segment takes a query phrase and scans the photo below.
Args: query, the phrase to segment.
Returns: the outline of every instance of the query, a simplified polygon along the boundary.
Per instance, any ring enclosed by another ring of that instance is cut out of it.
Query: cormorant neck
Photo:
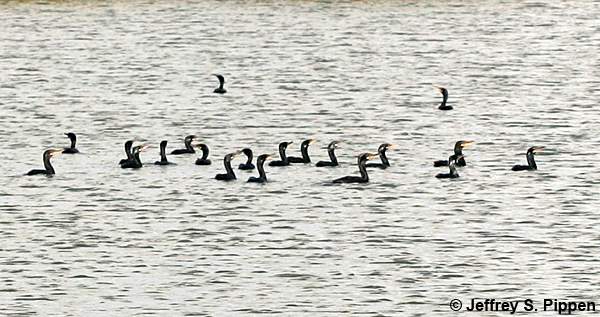
[[[247,159],[246,164],[248,165],[252,163],[253,158],[253,154],[250,152],[251,153],[246,153],[247,157]]]
[[[536,169],[537,171],[537,166],[534,157],[534,153],[532,152],[528,152],[526,156],[527,158],[528,166],[533,169]]]
[[[236,177],[231,166],[231,159],[227,158],[225,158],[224,161],[224,166],[226,170],[227,174],[228,175],[232,177],[234,179],[236,179]]]
[[[440,106],[443,107],[445,107],[447,102],[448,97],[447,94],[443,94],[443,100]]]
[[[127,159],[131,160],[133,157],[131,149],[131,145],[127,144],[126,146],[125,144],[125,150],[127,157]]]
[[[257,169],[259,173],[259,176],[262,180],[267,181],[266,172],[265,174],[264,167],[264,160],[260,160],[262,161],[257,162]]]
[[[160,152],[161,162],[167,162],[166,151],[165,152],[166,148],[166,144],[162,144],[160,148]]]
[[[187,150],[193,153],[194,152],[195,152],[191,144],[192,143],[192,139],[187,139],[189,140],[185,140],[185,146]]]
[[[279,150],[280,157],[283,162],[287,161],[286,151],[286,147],[280,147]]]
[[[43,157],[44,167],[46,171],[50,174],[55,174],[55,171],[50,161],[50,155],[44,155]]]
[[[335,147],[333,147],[328,149],[328,154],[332,163],[337,164],[338,164],[337,158],[335,154]]]
[[[74,137],[70,139],[71,143],[71,144],[70,148],[73,149],[77,148],[76,147],[76,138]]]
[[[141,166],[142,166],[142,163],[140,157],[140,153],[139,151],[134,154],[133,153],[133,158],[138,165]]]
[[[368,174],[366,168],[366,160],[362,160],[364,161],[359,161],[359,163],[358,165],[362,180],[366,182],[367,181],[369,180]]]
[[[203,147],[201,148],[202,152],[202,156],[201,159],[204,160],[206,160],[208,158],[209,154],[209,148],[207,147]]]
[[[310,163],[310,158],[308,152],[308,146],[310,145],[306,144],[308,145],[301,146],[301,150],[302,158],[305,163]]]
[[[454,154],[457,155],[463,155],[462,148],[461,146],[456,146],[454,149]]]
[[[389,162],[386,155],[386,150],[384,150],[380,152],[379,155],[382,162],[385,166],[390,166]]]

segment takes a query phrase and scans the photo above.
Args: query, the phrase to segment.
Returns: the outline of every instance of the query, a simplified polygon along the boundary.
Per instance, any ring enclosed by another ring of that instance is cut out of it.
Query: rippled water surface
[[[600,61],[600,3],[592,1],[389,1],[331,3],[306,1],[248,2],[175,1],[57,2],[14,1],[0,3],[0,167],[0,305],[3,315],[86,316],[234,316],[238,315],[335,316],[454,316],[447,303],[453,298],[541,299],[545,297],[600,301],[598,274],[600,142]],[[253,172],[238,171],[238,182],[215,181],[224,154],[250,145],[257,154],[276,152],[279,141],[294,140],[289,152],[298,153],[298,143],[307,137],[320,140],[309,149],[314,162],[327,158],[325,147],[332,139],[345,142],[338,152],[342,166],[330,169],[299,165],[286,168],[266,168],[271,182],[263,186],[244,182]],[[195,155],[171,157],[176,166],[121,170],[116,162],[123,157],[122,143],[130,137],[156,145],[141,156],[145,163],[158,159],[157,142],[169,139],[169,149],[180,148],[186,134],[196,134],[211,147],[212,166],[195,166]],[[370,184],[330,186],[334,178],[356,173],[356,154],[375,150],[382,141],[399,144],[389,155],[392,168],[372,171]],[[65,131],[78,132],[80,154],[55,157],[55,177],[23,177],[24,172],[41,166],[41,154],[46,148],[68,145]],[[466,151],[468,166],[460,169],[461,179],[449,181],[433,177],[446,169],[432,167],[432,160],[448,158],[455,140],[475,139],[475,146]],[[537,156],[538,172],[511,172],[511,165],[525,162],[524,151],[531,145],[547,146],[546,154]],[[440,97],[431,84],[447,86],[454,112],[437,111]],[[217,82],[211,73],[225,74],[227,95],[212,94]]]

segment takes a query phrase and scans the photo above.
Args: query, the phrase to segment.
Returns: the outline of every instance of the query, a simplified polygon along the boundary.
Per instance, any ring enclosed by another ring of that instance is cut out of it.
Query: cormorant
[[[202,152],[202,156],[196,160],[195,164],[198,165],[211,165],[211,163],[212,163],[210,159],[208,159],[209,153],[209,149],[207,145],[205,144],[198,144],[197,146]]]
[[[192,142],[196,137],[195,135],[189,135],[184,138],[185,147],[187,148],[183,149],[177,149],[172,151],[171,154],[172,155],[188,154],[195,153],[195,151],[191,144]]]
[[[455,166],[458,159],[459,159],[463,156],[461,155],[452,154],[454,155],[450,156],[448,160],[449,164],[449,173],[440,173],[436,175],[436,178],[458,178],[459,176]]]
[[[446,88],[442,87],[434,86],[435,88],[439,90],[443,97],[443,101],[442,102],[438,108],[440,110],[451,110],[454,108],[451,106],[446,105],[448,97],[448,91]]]
[[[225,155],[223,161],[226,172],[225,174],[217,174],[214,179],[227,181],[236,180],[236,175],[235,175],[231,166],[231,160],[235,157],[241,153],[241,151],[236,152]]]
[[[322,167],[339,166],[337,158],[335,154],[335,149],[339,148],[339,143],[341,143],[337,141],[333,141],[328,145],[327,150],[331,161],[320,161],[316,163],[317,168],[318,167]]]
[[[257,169],[259,173],[259,177],[255,177],[253,176],[249,178],[247,182],[259,183],[263,183],[267,182],[267,179],[266,174],[264,170],[264,162],[272,156],[269,154],[263,154],[258,156],[257,161]]]
[[[252,170],[256,167],[255,166],[252,162],[253,158],[253,153],[251,149],[249,148],[245,148],[241,151],[247,156],[247,161],[248,162],[239,164],[239,169],[242,170]]]
[[[120,165],[125,163],[133,159],[133,157],[131,151],[132,146],[134,141],[133,140],[129,140],[125,142],[124,146],[127,157],[126,159],[121,159],[119,163]]]
[[[361,176],[347,176],[334,180],[333,183],[365,183],[369,181],[369,179],[366,168],[366,162],[376,157],[376,154],[366,153],[362,153],[364,154],[359,155],[357,160],[359,169]]]
[[[528,165],[516,165],[512,167],[513,172],[514,171],[531,170],[537,170],[537,166],[534,158],[534,154],[543,151],[545,147],[541,146],[533,146],[528,149],[526,155]]]
[[[172,163],[167,160],[166,151],[166,147],[168,142],[167,140],[163,140],[160,144],[160,157],[161,157],[160,161],[157,161],[156,160],[155,165],[170,165],[175,163]]]
[[[462,167],[466,166],[466,162],[464,158],[462,150],[468,147],[474,143],[474,141],[466,141],[462,140],[456,142],[454,148],[454,154],[458,156],[462,156],[457,160],[456,166],[461,167]],[[449,164],[450,163],[446,160],[439,160],[434,162],[434,167],[448,166]]]
[[[212,74],[217,77],[219,81],[219,87],[214,90],[213,92],[216,93],[223,94],[227,92],[226,88],[225,90],[224,88],[224,84],[225,80],[223,76],[219,74]]]
[[[46,169],[34,169],[29,171],[26,175],[30,176],[33,175],[43,174],[44,175],[54,175],[55,171],[50,161],[51,158],[60,154],[63,153],[63,149],[47,149],[43,154],[43,158],[44,168]]]
[[[317,141],[314,139],[307,139],[302,142],[300,148],[302,156],[301,158],[299,157],[288,157],[289,164],[290,163],[310,163],[311,161],[308,152],[308,146]]]
[[[76,147],[76,137],[75,133],[70,132],[64,134],[70,139],[71,143],[70,147],[68,148],[64,148],[63,153],[66,154],[74,154],[79,153],[78,149]]]
[[[281,142],[279,145],[279,151],[280,159],[282,160],[271,161],[268,166],[288,166],[289,162],[288,158],[286,154],[286,150],[289,145],[293,143],[292,141],[288,142]]]
[[[142,167],[143,165],[140,158],[139,154],[150,146],[146,145],[140,145],[132,148],[132,159],[122,164],[121,163],[121,168],[132,168],[137,169]]]
[[[386,154],[386,150],[395,148],[395,145],[388,143],[384,143],[379,146],[378,151],[379,156],[381,160],[381,163],[368,163],[367,162],[366,167],[377,167],[382,169],[386,169],[386,168],[391,166],[387,158]]]

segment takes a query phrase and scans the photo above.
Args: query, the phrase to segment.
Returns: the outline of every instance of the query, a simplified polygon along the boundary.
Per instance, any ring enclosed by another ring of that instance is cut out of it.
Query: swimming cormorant
[[[227,92],[225,88],[224,90],[224,84],[225,80],[223,76],[219,74],[212,74],[217,77],[219,81],[219,87],[214,90],[213,92],[216,93],[223,94]]]
[[[366,168],[366,162],[376,157],[376,154],[366,153],[362,153],[364,154],[359,155],[357,160],[359,169],[361,176],[347,176],[334,180],[333,183],[365,183],[369,181],[369,179]]]
[[[533,146],[528,149],[526,155],[528,165],[516,165],[512,167],[513,172],[514,171],[531,170],[537,170],[537,166],[534,158],[534,154],[543,151],[545,147],[541,146]]]
[[[300,148],[302,156],[303,157],[288,157],[289,164],[290,163],[310,163],[311,161],[308,152],[308,147],[313,143],[317,141],[314,139],[307,139],[302,142]]]
[[[64,134],[70,139],[71,143],[70,147],[68,148],[64,148],[63,153],[68,154],[74,154],[79,153],[78,149],[76,147],[76,137],[75,133],[70,132]]]
[[[339,148],[339,143],[341,142],[336,141],[332,141],[328,146],[327,148],[328,154],[330,158],[330,161],[320,161],[316,163],[317,168],[318,167],[322,167],[339,166],[337,158],[335,154],[335,149]]]
[[[160,161],[157,161],[156,160],[155,165],[170,165],[175,163],[172,163],[167,160],[166,151],[166,147],[168,142],[167,140],[163,140],[160,144],[160,157],[161,157]]]
[[[443,101],[442,102],[438,108],[440,110],[451,110],[454,108],[451,106],[446,105],[448,97],[448,91],[446,88],[442,87],[434,86],[435,88],[439,90],[443,97]]]
[[[139,154],[150,146],[146,145],[140,145],[132,148],[132,159],[122,164],[121,163],[121,168],[130,168],[137,169],[142,167],[143,165],[140,158]]]
[[[43,159],[44,169],[34,169],[29,171],[26,175],[30,176],[33,175],[37,175],[41,174],[46,175],[54,175],[55,171],[50,161],[51,158],[60,154],[63,153],[63,149],[47,149],[43,154]]]
[[[456,142],[454,148],[454,155],[461,156],[457,161],[455,166],[462,167],[466,166],[466,162],[464,158],[462,150],[468,147],[474,143],[474,141],[466,141],[462,140]],[[448,166],[449,164],[450,163],[446,160],[439,160],[434,162],[434,167]]]
[[[214,179],[227,181],[236,180],[236,175],[235,175],[231,166],[231,160],[235,157],[241,153],[241,151],[236,152],[225,155],[223,161],[226,172],[225,174],[217,174]]]
[[[381,163],[368,163],[367,162],[366,167],[377,167],[382,169],[386,169],[386,168],[391,166],[387,158],[386,154],[386,150],[395,148],[395,145],[388,143],[384,143],[379,146],[378,151],[379,156],[381,160]]]
[[[247,161],[248,162],[239,164],[239,169],[242,170],[253,170],[255,167],[253,163],[252,164],[253,157],[253,153],[251,149],[249,148],[245,148],[241,151],[247,156]]]
[[[458,155],[454,154],[448,158],[449,166],[449,173],[440,173],[436,175],[436,178],[458,178],[459,176],[455,166],[458,159],[460,159],[462,155]]]
[[[259,177],[255,177],[253,176],[249,178],[247,182],[259,183],[263,183],[267,182],[267,179],[266,174],[264,170],[264,162],[272,156],[269,154],[262,154],[257,157],[257,169],[259,173]]]
[[[286,154],[286,150],[289,145],[293,143],[292,141],[288,142],[282,142],[278,145],[279,149],[280,160],[271,161],[268,166],[288,166],[289,162],[288,158]]]
[[[133,140],[129,140],[125,142],[124,146],[127,157],[126,159],[121,159],[119,163],[120,165],[125,163],[133,159],[131,151],[132,146],[134,141]]]
[[[183,149],[177,149],[172,151],[171,154],[172,155],[188,154],[195,153],[195,151],[191,143],[197,137],[194,135],[189,135],[184,138],[185,147],[187,148]]]
[[[209,153],[209,149],[207,145],[205,144],[198,144],[197,146],[202,152],[202,156],[196,160],[195,164],[198,165],[211,165],[211,163],[212,163],[210,159],[208,159]]]

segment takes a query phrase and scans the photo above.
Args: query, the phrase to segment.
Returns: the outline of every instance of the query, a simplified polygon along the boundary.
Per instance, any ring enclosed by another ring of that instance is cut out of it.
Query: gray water
[[[456,316],[447,305],[455,297],[466,303],[472,298],[593,300],[599,302],[599,166],[600,3],[591,1],[387,1],[334,3],[306,1],[248,2],[175,1],[57,2],[14,1],[0,4],[0,168],[0,314],[19,316],[208,316],[267,315],[302,316]],[[310,148],[313,162],[327,158],[325,147],[332,140],[343,140],[339,168],[317,168],[311,165],[266,169],[271,182],[263,186],[244,182],[253,172],[238,171],[238,182],[219,182],[212,178],[223,171],[220,157],[249,145],[258,154],[276,152],[279,141],[294,140],[289,152],[298,155],[299,142],[307,137],[320,140]],[[195,155],[171,157],[176,166],[160,167],[149,164],[138,170],[119,169],[123,141],[132,138],[155,145],[141,157],[148,164],[158,159],[158,142],[169,139],[169,150],[181,148],[186,134],[196,134],[211,147],[212,166],[194,166]],[[398,144],[398,149],[389,152],[392,168],[372,171],[370,184],[330,185],[332,179],[356,173],[356,154],[375,150],[382,141]],[[432,167],[432,161],[447,158],[456,140],[473,139],[476,145],[465,152],[468,163],[457,180],[439,180],[433,176],[448,169]],[[41,154],[46,148],[68,146],[67,131],[78,132],[80,154],[54,158],[55,177],[23,177],[29,169],[41,167]],[[546,154],[537,156],[538,172],[511,172],[512,164],[525,164],[524,150],[533,145],[546,146]],[[448,87],[454,111],[437,111],[441,97],[432,84]],[[217,84],[212,72],[226,76],[227,95],[212,94]],[[504,316],[508,313],[489,313],[476,315]]]

